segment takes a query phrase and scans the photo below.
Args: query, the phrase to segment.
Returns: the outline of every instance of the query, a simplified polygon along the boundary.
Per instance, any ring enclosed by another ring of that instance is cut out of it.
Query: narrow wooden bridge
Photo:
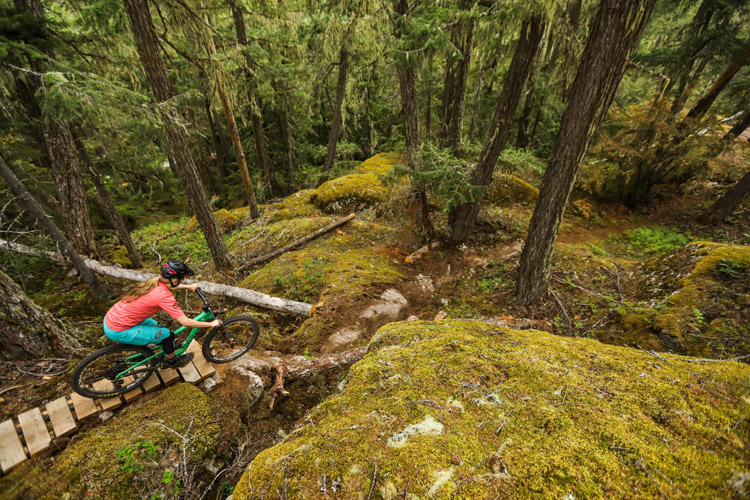
[[[53,438],[68,436],[78,431],[78,423],[96,416],[105,411],[111,411],[135,400],[144,394],[152,392],[163,386],[168,386],[181,380],[195,384],[211,376],[216,383],[221,383],[222,379],[213,365],[203,357],[200,344],[192,340],[187,352],[194,352],[194,357],[191,363],[182,368],[160,370],[147,379],[142,386],[120,396],[106,399],[95,400],[83,397],[76,393],[61,397],[48,403],[42,408],[34,408],[19,415],[14,419],[8,419],[0,424],[0,468],[5,475],[21,463],[42,453],[51,446]],[[103,379],[93,385],[98,388],[111,388],[111,382]]]

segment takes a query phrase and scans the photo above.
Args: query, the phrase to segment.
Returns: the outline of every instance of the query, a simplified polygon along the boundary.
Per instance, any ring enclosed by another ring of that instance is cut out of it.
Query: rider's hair
[[[146,294],[156,288],[160,281],[160,277],[155,277],[141,283],[130,290],[125,294],[122,300],[125,302],[130,302]]]

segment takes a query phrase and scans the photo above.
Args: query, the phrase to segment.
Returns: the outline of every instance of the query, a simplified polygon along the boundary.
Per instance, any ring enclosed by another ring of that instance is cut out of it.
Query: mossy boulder
[[[233,435],[240,430],[239,415],[224,408],[196,387],[182,382],[162,391],[148,401],[79,436],[63,451],[54,458],[38,458],[27,462],[0,480],[0,495],[5,500],[16,500],[98,498],[112,500],[151,498],[152,493],[163,490],[162,474],[172,470],[175,479],[179,478],[178,464],[186,457],[188,469],[197,465],[196,478],[211,481],[213,474],[203,468],[209,460],[219,464],[222,456],[227,456]],[[186,455],[182,450],[183,441],[177,434],[190,438]],[[184,494],[187,484],[182,484]]]
[[[402,165],[405,163],[405,159],[404,155],[396,153],[380,153],[363,162],[355,169],[355,173],[360,174],[374,174],[378,176],[383,176],[387,174],[397,165]]]
[[[750,367],[735,362],[696,363],[672,354],[659,359],[639,350],[601,344],[592,340],[559,337],[541,332],[510,330],[485,321],[391,322],[377,332],[364,359],[351,367],[339,393],[318,406],[283,442],[257,455],[235,487],[234,500],[276,498],[281,490],[290,498],[456,498],[691,498],[729,498],[738,493],[749,473],[747,443],[750,436]]]
[[[327,212],[345,212],[362,209],[385,201],[388,195],[388,191],[377,176],[373,174],[353,174],[334,179],[324,183],[313,192],[310,199],[319,208]]]
[[[539,190],[516,176],[505,174],[496,174],[487,190],[485,199],[490,203],[495,204],[520,203],[532,203],[536,201],[539,195]]]
[[[651,310],[653,328],[670,342],[674,342],[674,349],[693,355],[713,357],[727,357],[750,354],[750,259],[750,247],[706,242],[695,242],[659,257],[645,261],[642,266],[643,280],[639,297]]]
[[[279,208],[282,210],[286,209],[294,217],[308,217],[318,210],[318,209],[313,203],[311,199],[316,190],[312,189],[305,189],[297,192],[289,196],[282,201]]]
[[[239,224],[241,217],[237,212],[242,213],[242,209],[237,209],[230,212],[228,209],[221,209],[214,212],[213,215],[219,230],[223,234],[232,231]],[[199,231],[200,227],[196,217],[192,217],[189,221],[185,228],[186,232],[194,232]]]

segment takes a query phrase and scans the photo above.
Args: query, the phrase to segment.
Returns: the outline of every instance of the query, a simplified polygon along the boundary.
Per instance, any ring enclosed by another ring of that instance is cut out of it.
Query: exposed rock
[[[369,307],[362,313],[361,318],[370,319],[376,318],[388,321],[395,320],[398,316],[403,308],[409,304],[407,300],[397,289],[388,289],[380,296],[382,301]]]
[[[378,330],[364,359],[351,367],[343,391],[315,408],[303,424],[279,444],[258,454],[236,486],[235,500],[275,498],[282,489],[290,497],[322,498],[319,477],[341,478],[336,485],[342,498],[366,498],[372,489],[378,497],[447,498],[517,498],[568,498],[573,491],[576,498],[728,498],[745,486],[746,449],[750,428],[747,424],[750,396],[750,367],[734,362],[703,363],[671,354],[652,355],[644,351],[602,344],[591,340],[559,337],[536,331],[513,331],[484,321],[393,322]]]
[[[360,339],[362,334],[360,329],[346,327],[334,333],[325,340],[322,345],[320,351],[324,353],[331,353],[346,349],[353,343]]]

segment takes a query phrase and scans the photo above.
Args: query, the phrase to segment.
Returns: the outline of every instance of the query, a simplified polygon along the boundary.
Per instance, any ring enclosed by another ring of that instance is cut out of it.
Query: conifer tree
[[[602,121],[613,99],[628,60],[638,42],[655,4],[655,0],[639,0],[631,2],[619,2],[615,0],[602,0],[592,26],[570,94],[570,99],[563,115],[557,139],[545,173],[522,253],[516,295],[521,304],[529,305],[539,300],[547,292],[553,247],[562,219],[563,213],[588,146]]]
[[[216,224],[198,175],[196,166],[191,154],[177,113],[172,102],[172,92],[166,75],[157,44],[157,40],[148,6],[145,0],[125,0],[124,3],[143,68],[149,80],[159,114],[161,118],[170,151],[170,163],[182,181],[190,206],[196,217],[203,232],[217,268],[228,269],[232,266],[228,251]]]

